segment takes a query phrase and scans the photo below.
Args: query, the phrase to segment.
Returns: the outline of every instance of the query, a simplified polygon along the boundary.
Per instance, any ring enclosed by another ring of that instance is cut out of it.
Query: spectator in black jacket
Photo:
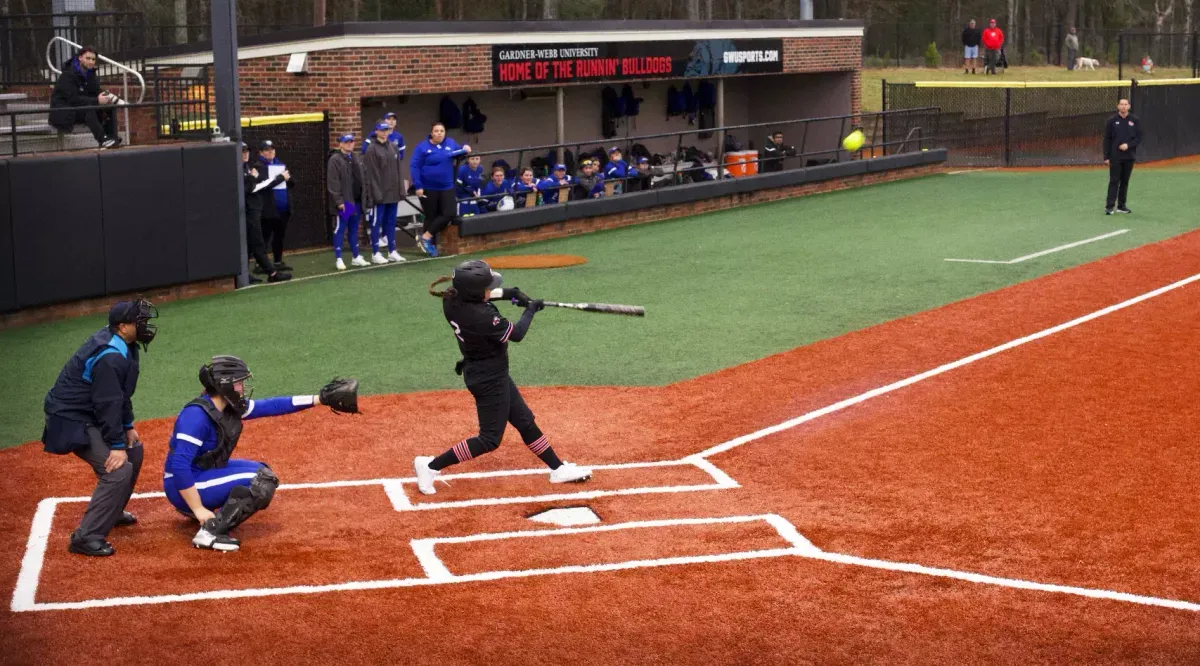
[[[784,168],[784,158],[795,154],[794,149],[783,144],[784,136],[783,131],[776,131],[768,137],[767,141],[759,152],[759,158],[758,173],[781,172]]]
[[[975,20],[971,19],[962,34],[962,42],[964,49],[964,73],[975,74],[981,40],[981,32],[976,26]]]
[[[111,111],[94,109],[79,110],[78,107],[96,106],[114,104],[120,101],[118,97],[101,90],[96,70],[96,52],[94,48],[84,46],[75,57],[65,62],[52,92],[50,105],[49,124],[61,132],[70,133],[76,124],[86,124],[102,149],[120,146],[121,140],[117,135],[115,114]]]
[[[261,219],[264,203],[263,192],[287,180],[291,175],[285,170],[273,179],[268,179],[267,170],[259,163],[251,164],[249,160],[249,146],[242,141],[241,148],[242,152],[247,244],[250,253],[256,261],[261,272],[267,275],[269,282],[279,282],[291,279],[291,274],[279,271],[268,256],[262,232]],[[262,282],[250,275],[250,283]]]
[[[1142,136],[1140,119],[1130,113],[1130,102],[1126,99],[1120,99],[1117,106],[1117,113],[1106,121],[1104,136],[1104,162],[1110,168],[1106,207],[1106,214],[1111,215],[1117,213],[1127,214],[1131,212],[1126,205],[1128,185],[1136,158],[1136,149],[1140,143]]]
[[[94,333],[68,360],[44,400],[45,427],[41,438],[46,452],[61,455],[74,454],[92,467],[98,481],[78,528],[70,537],[69,552],[90,556],[111,556],[115,550],[105,538],[115,526],[134,525],[138,519],[125,509],[139,474],[143,458],[140,436],[134,426],[132,398],[137,386],[140,370],[138,343],[144,350],[156,335],[157,327],[151,323],[158,313],[148,300],[118,302],[110,309],[107,326]]]

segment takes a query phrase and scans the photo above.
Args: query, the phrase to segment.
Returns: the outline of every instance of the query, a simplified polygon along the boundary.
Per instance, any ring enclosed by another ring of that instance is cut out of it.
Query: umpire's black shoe
[[[287,281],[292,279],[292,274],[280,271],[276,271],[276,272],[268,277],[268,282],[273,283]]]
[[[114,555],[115,551],[111,544],[102,539],[86,540],[78,540],[72,536],[68,548],[69,552],[82,555],[96,557],[104,557]]]
[[[1114,209],[1112,208],[1106,208],[1105,210],[1105,214],[1108,215],[1113,215],[1114,213]]]
[[[125,510],[115,523],[116,527],[132,526],[138,523],[138,520],[136,516],[130,512],[126,511]]]
[[[1130,214],[1131,210],[1126,207],[1117,207],[1116,209],[1116,213],[1123,214]]]

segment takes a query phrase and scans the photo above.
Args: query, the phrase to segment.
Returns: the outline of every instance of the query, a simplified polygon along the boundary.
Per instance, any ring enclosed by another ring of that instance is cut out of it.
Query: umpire
[[[1142,139],[1142,133],[1140,119],[1130,113],[1130,102],[1126,99],[1120,99],[1117,106],[1117,113],[1106,121],[1104,133],[1104,162],[1109,168],[1109,179],[1105,210],[1107,216],[1115,213],[1128,214],[1132,212],[1126,206],[1128,186],[1136,158],[1136,149]]]
[[[69,552],[90,556],[109,556],[116,552],[106,538],[113,527],[136,524],[136,516],[124,510],[140,472],[143,456],[139,435],[133,425],[134,418],[131,401],[139,376],[139,342],[144,350],[155,337],[157,327],[149,322],[157,316],[157,310],[147,299],[117,302],[110,310],[107,326],[94,333],[68,360],[44,401],[45,427],[42,437],[45,452],[63,455],[72,453],[92,466],[98,482],[77,530],[71,535]]]

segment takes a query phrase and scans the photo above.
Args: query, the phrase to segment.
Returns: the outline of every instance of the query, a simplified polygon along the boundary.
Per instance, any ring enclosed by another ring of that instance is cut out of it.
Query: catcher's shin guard
[[[226,502],[217,512],[215,517],[204,524],[204,529],[213,534],[224,535],[239,525],[255,513],[268,507],[279,484],[279,479],[268,466],[263,465],[249,486],[237,486],[232,489]]]

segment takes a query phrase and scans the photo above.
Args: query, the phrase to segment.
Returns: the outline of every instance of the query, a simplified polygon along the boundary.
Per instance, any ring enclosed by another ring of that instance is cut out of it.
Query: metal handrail
[[[141,103],[144,98],[146,85],[143,76],[135,70],[121,63],[115,61],[99,53],[96,53],[97,58],[115,67],[136,77],[141,88],[138,99],[135,103]],[[61,36],[56,35],[49,40],[46,49],[46,60],[50,70],[57,74],[62,74],[61,70],[55,66],[52,60],[51,52],[53,46],[56,41],[60,41],[78,50],[84,47]],[[124,85],[124,98],[128,99],[127,81]]]

